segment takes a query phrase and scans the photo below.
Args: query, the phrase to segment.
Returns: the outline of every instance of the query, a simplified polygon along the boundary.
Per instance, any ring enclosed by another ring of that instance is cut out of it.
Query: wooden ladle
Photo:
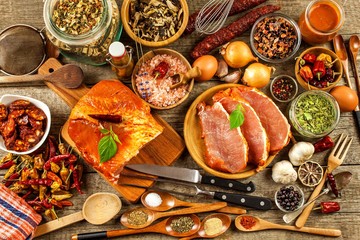
[[[357,57],[360,45],[360,41],[358,36],[356,35],[352,35],[349,40],[349,47],[351,54],[353,65],[353,69],[354,75],[356,82],[358,95],[360,96],[360,82],[357,67]]]
[[[93,239],[108,238],[117,237],[135,234],[144,233],[159,233],[175,237],[183,237],[192,235],[198,231],[200,227],[200,219],[196,215],[193,214],[189,215],[183,215],[189,217],[193,220],[194,224],[191,230],[182,233],[174,231],[171,227],[171,222],[180,216],[173,216],[166,219],[154,225],[139,229],[127,229],[113,230],[96,232],[90,233],[76,234],[72,235],[72,240],[85,239]]]
[[[294,226],[285,225],[277,224],[267,221],[264,220],[260,218],[249,215],[240,215],[242,216],[238,216],[235,220],[235,225],[237,229],[241,231],[250,232],[271,229],[276,229],[292,231],[301,232],[319,235],[336,237],[341,236],[341,230],[337,229],[314,228],[310,227],[306,227],[298,228]],[[246,229],[242,224],[242,222],[253,222],[253,226],[248,226]],[[246,221],[242,221],[242,218],[247,218]]]
[[[179,207],[191,207],[202,206],[206,203],[200,203],[183,201],[178,199],[172,195],[166,192],[150,190],[146,192],[141,196],[141,201],[143,205],[147,208],[151,210],[163,212],[161,211],[167,211],[174,208]],[[246,213],[246,210],[242,208],[236,207],[232,207],[226,206],[215,211],[218,212],[234,214],[242,214]],[[148,204],[146,200],[145,200],[148,195],[149,194],[157,194],[161,199],[162,200],[160,205],[158,206],[152,206]]]
[[[126,212],[121,216],[121,220],[120,220],[123,225],[129,228],[137,228],[135,229],[143,228],[148,226],[156,220],[160,218],[179,215],[191,214],[196,213],[213,211],[221,208],[226,206],[227,204],[228,203],[221,202],[217,202],[215,203],[203,204],[203,205],[195,207],[191,207],[167,212],[158,212],[145,208],[140,207],[138,208],[132,209]],[[131,213],[135,211],[140,212],[140,211],[146,214],[147,215],[147,219],[145,223],[141,224],[133,224],[128,220],[131,219]]]
[[[100,225],[105,223],[113,218],[120,210],[122,205],[120,200],[118,196],[114,194],[102,192],[93,194],[87,198],[83,206],[82,211],[75,213],[69,215],[43,224],[37,227],[34,236],[35,237],[41,236],[48,233],[61,228],[80,221],[85,220],[90,223],[96,225]]]
[[[189,240],[195,238],[202,238],[200,239],[207,238],[214,238],[219,236],[228,230],[231,224],[231,219],[228,215],[220,213],[214,213],[216,214],[212,214],[206,217],[202,220],[200,228],[198,232],[188,237],[181,238],[180,240]],[[217,232],[217,233],[210,235],[207,234],[205,230],[205,224],[209,219],[213,219],[211,218],[217,218],[221,220],[222,224],[220,231]]]
[[[20,83],[24,82],[45,81],[50,82],[54,84],[62,86],[66,88],[70,88],[70,89],[79,87],[83,83],[84,75],[82,70],[79,66],[72,64],[68,64],[63,66],[51,73],[47,75],[36,74],[34,75],[12,76],[0,76],[0,83]]]
[[[336,54],[339,58],[343,65],[344,72],[345,74],[345,78],[349,87],[352,89],[353,89],[349,76],[348,61],[348,57],[346,48],[344,42],[343,37],[340,35],[336,35],[334,39],[333,40],[334,49]]]

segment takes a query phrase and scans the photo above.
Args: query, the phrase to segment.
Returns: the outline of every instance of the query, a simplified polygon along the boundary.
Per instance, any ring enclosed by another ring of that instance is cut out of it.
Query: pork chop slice
[[[229,115],[220,102],[216,102],[213,106],[208,106],[203,102],[198,104],[197,108],[202,130],[202,134],[205,144],[205,162],[210,168],[224,172],[237,173],[246,168],[248,159],[248,145],[245,138],[239,128],[230,129]]]
[[[245,99],[241,98],[237,98],[237,99],[224,96],[221,92],[213,95],[213,100],[216,102],[220,102],[228,113],[231,114],[235,110],[236,110],[239,103],[242,107],[244,116],[244,121],[240,128],[242,133],[247,141],[249,148],[248,161],[258,166],[262,166],[265,164],[268,157],[269,156],[270,144],[266,131],[262,125],[260,119],[255,111],[251,106]]]

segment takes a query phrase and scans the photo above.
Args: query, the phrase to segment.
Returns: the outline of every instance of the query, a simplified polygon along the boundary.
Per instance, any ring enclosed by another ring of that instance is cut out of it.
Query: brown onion
[[[271,67],[269,67],[261,63],[252,63],[252,64],[248,66],[245,70],[244,75],[242,79],[242,83],[245,85],[252,87],[260,88],[264,87],[269,83],[271,74],[275,71],[275,68]]]

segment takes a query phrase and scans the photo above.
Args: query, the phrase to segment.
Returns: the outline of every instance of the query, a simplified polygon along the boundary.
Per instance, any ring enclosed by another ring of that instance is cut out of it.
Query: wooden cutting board
[[[142,148],[137,156],[131,159],[129,163],[134,164],[139,163],[143,163],[161,165],[170,165],[180,157],[185,147],[184,141],[172,127],[158,115],[153,114],[153,116],[164,128],[163,132],[157,137]],[[71,108],[75,106],[79,99],[86,94],[90,90],[84,84],[76,89],[69,89],[49,83],[46,83],[48,87],[60,96]],[[102,177],[120,193],[124,198],[133,203],[138,201],[141,195],[145,192],[145,188],[139,188],[121,185],[122,184],[114,184],[107,180],[105,176],[99,173]],[[39,69],[39,74],[48,74],[62,66],[62,65],[57,59],[49,58]],[[153,183],[152,181],[121,176],[118,183],[130,184],[147,187],[151,186]],[[68,122],[66,122],[62,128],[61,134],[65,141],[69,144],[76,150],[76,147],[74,143],[68,135]],[[131,170],[125,169],[123,173],[134,174]]]

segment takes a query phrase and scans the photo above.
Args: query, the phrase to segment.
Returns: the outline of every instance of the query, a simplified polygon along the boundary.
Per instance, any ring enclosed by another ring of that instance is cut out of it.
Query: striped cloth
[[[37,214],[26,202],[25,200],[21,198],[2,184],[0,184],[0,240],[18,240],[31,239],[31,236],[37,226],[41,220],[41,215]]]

